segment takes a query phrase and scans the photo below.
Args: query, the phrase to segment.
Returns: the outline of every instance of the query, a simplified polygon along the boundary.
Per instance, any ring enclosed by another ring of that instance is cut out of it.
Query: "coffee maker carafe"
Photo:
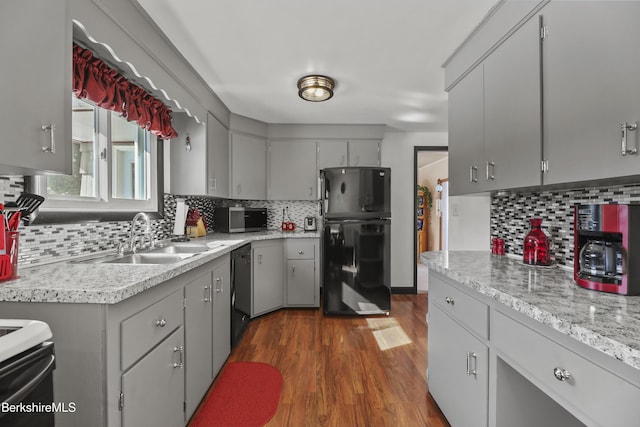
[[[590,205],[576,205],[574,213],[575,246],[574,251],[574,277],[578,285],[590,289],[626,295],[640,295],[640,248],[635,247],[640,244],[640,205],[617,204],[603,205]]]

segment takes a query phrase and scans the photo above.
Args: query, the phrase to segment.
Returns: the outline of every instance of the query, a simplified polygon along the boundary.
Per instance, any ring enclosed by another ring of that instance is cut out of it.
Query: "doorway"
[[[414,235],[414,289],[419,293],[428,291],[428,287],[426,266],[422,265],[420,261],[420,253],[428,251],[448,250],[448,148],[440,146],[415,146],[414,151],[414,186],[416,197],[414,197],[414,209],[416,220],[413,225],[415,229]]]

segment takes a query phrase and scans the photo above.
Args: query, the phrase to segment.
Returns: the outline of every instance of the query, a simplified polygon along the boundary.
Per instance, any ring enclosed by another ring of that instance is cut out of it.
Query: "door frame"
[[[413,270],[413,287],[407,289],[407,293],[417,294],[417,269],[418,261],[416,256],[418,248],[416,229],[415,213],[417,212],[417,203],[416,190],[418,183],[418,153],[421,151],[441,151],[448,152],[448,146],[414,146],[414,156],[412,197],[413,203],[413,213],[414,219],[411,223],[413,240],[412,260]]]

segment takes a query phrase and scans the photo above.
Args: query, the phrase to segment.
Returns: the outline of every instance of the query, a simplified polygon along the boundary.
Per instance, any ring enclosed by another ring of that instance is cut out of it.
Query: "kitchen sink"
[[[109,264],[173,264],[195,255],[195,253],[164,253],[150,252],[148,253],[136,253],[127,255],[120,257],[114,257],[108,260],[102,261],[102,263]]]
[[[171,244],[169,245],[155,248],[149,253],[152,254],[156,253],[173,254],[194,254],[204,252],[210,249],[207,245],[201,244]]]

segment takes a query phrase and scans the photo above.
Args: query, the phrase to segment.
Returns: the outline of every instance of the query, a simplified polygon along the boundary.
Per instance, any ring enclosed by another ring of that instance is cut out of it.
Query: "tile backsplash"
[[[115,248],[117,241],[124,241],[130,234],[130,221],[114,221],[112,222],[87,222],[72,224],[61,224],[20,226],[19,257],[19,264],[23,266],[53,261],[57,258],[80,255]],[[279,229],[282,218],[282,210],[288,207],[289,215],[298,228],[302,228],[305,216],[319,216],[319,203],[314,201],[249,201],[218,199],[203,197],[186,196],[186,205],[196,208],[203,214],[209,227],[213,224],[213,208],[220,206],[230,206],[237,205],[251,207],[266,207],[268,211],[268,229]],[[164,200],[164,218],[152,221],[152,229],[155,236],[160,240],[171,236],[175,214],[176,197],[183,197],[165,193]],[[15,201],[24,190],[24,178],[20,176],[0,176],[0,202]]]
[[[523,250],[522,246],[524,238],[529,230],[529,219],[533,217],[539,217],[543,218],[542,228],[550,234],[553,242],[552,253],[553,260],[558,264],[572,267],[574,262],[574,251],[573,205],[591,203],[595,204],[640,202],[640,184],[628,184],[624,185],[596,187],[580,189],[519,193],[515,192],[504,195],[492,196],[490,222],[491,237],[499,237],[505,239],[505,252],[522,256]],[[487,248],[490,249],[490,243],[487,241]]]

